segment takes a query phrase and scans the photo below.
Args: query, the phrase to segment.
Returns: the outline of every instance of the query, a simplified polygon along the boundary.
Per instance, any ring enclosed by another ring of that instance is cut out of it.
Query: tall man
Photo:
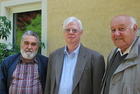
[[[80,20],[75,17],[68,17],[63,23],[63,29],[64,37],[66,42],[66,46],[59,49],[58,49],[50,54],[49,59],[47,77],[45,90],[45,94],[99,94],[100,90],[100,83],[101,83],[105,68],[104,59],[102,55],[97,52],[92,50],[85,47],[80,43],[80,39],[82,35],[83,31],[82,24]]]
[[[20,46],[21,48],[21,53],[7,57],[2,63],[0,71],[0,94],[43,94],[46,80],[47,66],[48,58],[39,54],[37,54],[40,41],[38,36],[35,32],[31,31],[26,31],[22,37]]]
[[[111,22],[110,24],[111,34],[112,40],[117,47],[114,48],[111,52],[108,57],[107,64],[107,69],[104,80],[103,87],[103,94],[140,94],[140,41],[139,37],[136,37],[137,26],[136,23],[135,19],[133,17],[126,15],[119,15],[115,17],[114,17]]]

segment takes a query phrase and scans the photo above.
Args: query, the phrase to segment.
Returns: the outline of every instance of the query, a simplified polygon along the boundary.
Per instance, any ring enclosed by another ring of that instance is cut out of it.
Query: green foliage
[[[16,44],[10,44],[0,43],[0,64],[1,64],[3,59],[9,56],[20,52],[20,46]]]
[[[24,34],[25,31],[20,31],[20,30],[16,32],[16,36],[17,40],[16,38],[16,44],[20,44],[21,39],[23,34]]]
[[[40,38],[41,36],[41,16],[42,15],[38,14],[35,19],[32,19],[30,24],[26,24],[26,31],[29,30],[31,30],[35,32],[39,35]]]
[[[17,28],[16,38],[19,38],[17,39],[16,39],[16,43],[18,43],[19,45],[20,41],[20,40],[24,32],[30,30],[36,32],[39,36],[41,39],[41,15],[39,14],[37,14],[36,18],[32,19],[30,22],[30,24],[28,24],[24,23],[26,24],[25,28],[27,29],[23,31]]]
[[[32,19],[36,18],[37,14],[41,14],[41,10],[34,10],[36,11],[31,11],[27,12],[17,13],[17,28],[18,26],[17,30],[18,29],[21,31],[25,31],[26,27],[25,26],[26,24],[30,24],[31,23],[31,19]]]
[[[14,54],[19,53],[20,49],[19,51],[19,45],[15,44],[10,44],[0,43],[0,63],[1,65],[2,60],[7,57]],[[11,21],[9,20],[4,16],[0,16],[0,39],[3,39],[7,40],[8,36],[9,38],[11,27]]]
[[[11,21],[6,18],[5,16],[0,16],[0,39],[6,39],[6,41],[8,36],[9,36],[11,28]]]
[[[45,44],[42,42],[41,41],[38,51],[38,53],[41,54],[41,49],[44,48],[45,48]]]

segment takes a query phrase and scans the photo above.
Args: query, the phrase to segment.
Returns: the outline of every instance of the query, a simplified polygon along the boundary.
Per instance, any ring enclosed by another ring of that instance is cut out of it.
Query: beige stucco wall
[[[65,45],[65,43],[62,30],[62,24],[63,22],[67,17],[74,16],[78,18],[82,21],[84,29],[84,31],[83,35],[81,39],[81,43],[85,46],[89,48],[93,49],[99,52],[104,55],[105,59],[106,59],[110,51],[114,46],[113,42],[111,40],[109,29],[110,20],[115,16],[121,14],[125,14],[130,15],[136,18],[138,24],[140,27],[140,0],[49,0],[47,1],[48,11],[48,15],[47,20],[48,18],[47,24],[48,22],[48,28],[47,32],[48,36],[47,41],[48,41],[47,45],[48,47],[48,51],[47,55],[49,55],[49,53]]]

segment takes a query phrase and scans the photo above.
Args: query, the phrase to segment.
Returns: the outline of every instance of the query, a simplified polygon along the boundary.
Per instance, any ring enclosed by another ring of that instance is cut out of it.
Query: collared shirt
[[[29,62],[25,62],[21,56],[19,62],[16,67],[16,68],[13,73],[12,75],[10,88],[9,89],[9,94],[42,94],[42,87],[40,82],[38,70],[38,66],[37,62],[35,58]]]
[[[76,65],[78,55],[80,47],[80,43],[79,45],[74,52],[73,52],[69,54],[68,53],[67,49],[66,51],[67,47],[68,46],[65,46],[64,55],[65,53],[63,67],[61,78],[59,89],[59,93],[57,94],[72,94],[72,89],[73,83],[74,73]]]
[[[131,47],[129,47],[123,54],[120,48],[117,49],[117,52],[120,52],[120,55],[123,56],[126,54],[128,54],[130,51]]]
[[[118,48],[116,54],[119,50],[121,56],[124,56],[125,54],[129,54],[130,50],[131,50],[132,46],[136,40],[136,37],[135,39],[128,49],[123,53],[122,52],[120,48]]]

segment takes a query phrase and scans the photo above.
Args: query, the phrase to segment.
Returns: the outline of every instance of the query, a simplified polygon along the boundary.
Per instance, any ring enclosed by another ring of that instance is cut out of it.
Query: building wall
[[[138,24],[140,27],[140,0],[47,0],[48,12],[47,19],[48,19],[47,23],[48,28],[47,30],[48,34],[47,41],[48,41],[47,45],[48,49],[47,54],[48,55],[53,51],[65,45],[66,45],[65,42],[63,35],[62,24],[65,19],[71,16],[74,16],[78,18],[82,21],[84,30],[83,35],[81,39],[81,43],[85,46],[89,48],[97,51],[104,55],[105,59],[106,59],[109,53],[114,46],[113,42],[111,41],[110,32],[110,22],[113,17],[120,14],[125,14],[133,16],[135,18],[136,18]]]

